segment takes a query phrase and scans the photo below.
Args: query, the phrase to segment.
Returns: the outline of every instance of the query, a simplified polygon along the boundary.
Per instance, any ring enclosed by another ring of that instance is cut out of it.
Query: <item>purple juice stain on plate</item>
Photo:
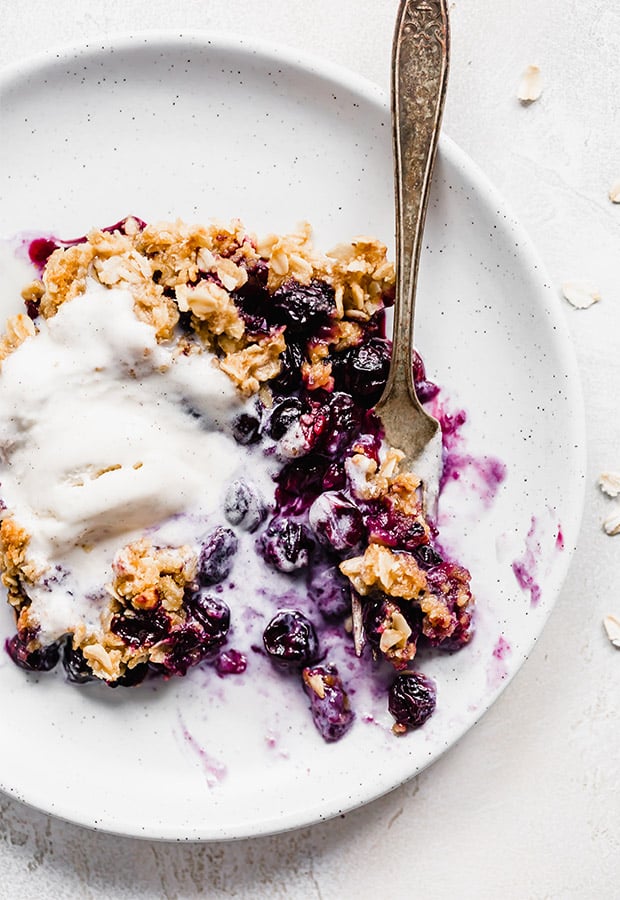
[[[511,645],[506,640],[503,635],[500,635],[492,652],[492,655],[487,672],[487,680],[490,688],[495,688],[508,676],[508,669],[506,664],[506,660],[512,653]]]
[[[442,430],[443,468],[440,480],[440,494],[448,483],[462,480],[467,476],[469,489],[479,495],[485,509],[490,508],[507,474],[506,465],[500,460],[492,456],[470,454],[465,450],[462,429],[467,421],[467,413],[462,409],[450,411],[446,403],[436,398],[430,410],[439,422]]]
[[[185,724],[179,713],[178,718],[182,736],[187,744],[198,757],[202,765],[206,778],[207,785],[212,788],[218,785],[227,775],[228,771],[226,765],[216,758],[210,755],[191,733]]]
[[[524,553],[520,558],[513,561],[511,567],[520,588],[525,592],[529,592],[531,606],[535,606],[539,603],[542,593],[541,588],[537,580],[541,553],[541,546],[537,531],[537,517],[532,515],[530,527],[526,536]]]

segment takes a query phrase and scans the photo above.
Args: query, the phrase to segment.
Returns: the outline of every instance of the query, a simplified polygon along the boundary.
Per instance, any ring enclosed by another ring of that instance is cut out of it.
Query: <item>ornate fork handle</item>
[[[402,0],[397,18],[394,40],[392,75],[392,116],[395,169],[397,302],[395,310],[393,360],[384,398],[393,392],[400,394],[407,392],[419,408],[412,377],[413,323],[420,253],[431,179],[440,127],[448,76],[449,34],[447,0]]]

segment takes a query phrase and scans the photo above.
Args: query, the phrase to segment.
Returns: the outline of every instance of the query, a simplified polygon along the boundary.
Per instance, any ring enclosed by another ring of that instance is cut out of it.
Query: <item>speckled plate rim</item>
[[[204,826],[168,833],[162,827],[152,832],[147,827],[139,828],[119,815],[114,822],[98,819],[96,810],[67,808],[0,781],[0,790],[32,808],[93,830],[122,836],[165,841],[223,841],[270,835],[318,823],[358,808],[398,788],[430,765],[457,743],[482,717],[504,690],[529,656],[552,610],[566,577],[577,542],[584,509],[586,463],[585,412],[579,371],[569,331],[534,245],[499,193],[476,164],[447,135],[441,134],[440,153],[459,173],[485,207],[501,217],[517,239],[524,268],[536,273],[539,284],[537,298],[549,324],[549,336],[566,375],[573,415],[566,424],[567,443],[573,450],[573,467],[579,474],[578,483],[571,486],[569,515],[562,522],[566,551],[558,561],[547,584],[546,598],[538,622],[538,629],[527,646],[509,662],[505,679],[489,692],[484,705],[465,718],[462,726],[432,759],[395,781],[361,785],[359,795],[342,804],[339,799],[297,812],[249,821],[241,821],[236,829],[224,833],[205,830]],[[130,52],[146,44],[160,50],[168,46],[216,47],[221,51],[273,60],[299,74],[317,76],[355,93],[385,115],[390,106],[385,92],[371,81],[341,66],[296,49],[250,37],[215,31],[193,31],[175,32],[156,30],[117,35],[49,49],[0,69],[0,90],[36,74],[39,69],[74,58],[80,54]]]

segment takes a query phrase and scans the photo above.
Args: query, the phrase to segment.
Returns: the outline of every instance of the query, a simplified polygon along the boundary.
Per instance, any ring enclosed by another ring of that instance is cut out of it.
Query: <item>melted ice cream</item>
[[[121,289],[109,290],[92,281],[83,295],[61,306],[55,317],[39,323],[39,334],[27,340],[4,361],[1,374],[0,413],[1,495],[11,514],[32,536],[27,555],[46,570],[36,588],[28,590],[43,636],[53,640],[79,619],[96,628],[100,606],[93,597],[112,579],[111,562],[115,552],[135,536],[158,526],[187,540],[198,541],[196,517],[202,520],[221,505],[224,490],[233,475],[247,466],[248,452],[227,434],[227,423],[243,406],[230,380],[218,369],[210,352],[175,356],[174,348],[157,344],[153,327],[136,319],[130,292]]]

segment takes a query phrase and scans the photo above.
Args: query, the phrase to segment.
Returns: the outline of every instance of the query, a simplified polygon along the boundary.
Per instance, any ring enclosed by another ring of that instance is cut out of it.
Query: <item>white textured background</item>
[[[620,614],[620,539],[604,536],[599,525],[614,504],[596,490],[596,478],[603,469],[620,469],[620,205],[611,205],[606,192],[620,176],[620,3],[603,0],[456,0],[452,9],[453,55],[445,129],[496,183],[537,244],[554,282],[585,278],[600,289],[604,300],[588,311],[576,312],[557,295],[574,338],[586,396],[589,440],[589,475],[580,545],[558,604],[530,660],[482,722],[430,769],[402,789],[344,818],[286,835],[226,845],[182,846],[141,842],[91,833],[45,816],[0,796],[0,898],[21,898],[304,898],[506,898],[620,898],[620,657],[604,636],[600,620],[606,612]],[[343,64],[388,88],[391,35],[397,0],[178,0],[174,6],[167,0],[0,0],[0,66],[50,46],[121,32],[149,28],[228,30],[297,46]],[[520,74],[528,63],[540,64],[544,79],[544,97],[526,109],[514,99]]]

